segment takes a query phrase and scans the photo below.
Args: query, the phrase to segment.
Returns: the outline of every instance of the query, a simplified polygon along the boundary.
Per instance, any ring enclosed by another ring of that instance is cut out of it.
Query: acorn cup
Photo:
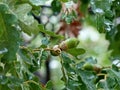
[[[51,55],[55,56],[59,56],[61,54],[61,50],[58,45],[55,45],[51,51],[50,50]]]
[[[64,41],[59,44],[59,48],[64,51],[68,50],[69,49],[75,48],[79,43],[79,40],[76,38],[70,38]]]

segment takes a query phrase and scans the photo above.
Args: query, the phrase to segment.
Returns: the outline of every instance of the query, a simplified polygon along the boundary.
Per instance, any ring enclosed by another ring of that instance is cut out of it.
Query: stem
[[[63,75],[63,81],[66,82],[67,82],[67,79],[65,71],[63,64],[63,58],[62,60],[61,56],[59,56],[62,68],[61,66],[61,68]]]
[[[30,80],[23,82],[25,84],[30,83],[34,83],[36,85],[40,86],[38,83],[32,80]]]
[[[32,50],[25,46],[19,46],[20,49],[24,49],[28,51],[31,55],[33,54]]]
[[[102,76],[103,75],[104,76],[104,80],[106,80],[107,76],[107,74],[97,74],[97,76]]]
[[[41,90],[46,90],[44,86],[41,86],[43,85],[32,80],[28,80],[28,81],[23,82],[23,84],[24,84],[32,83],[36,85],[41,89],[39,90],[43,89]]]
[[[54,49],[46,48],[43,50],[50,51]],[[33,51],[41,51],[41,49],[33,49]]]
[[[106,66],[102,67],[102,69],[109,68],[113,68],[111,66],[107,66],[105,67]]]

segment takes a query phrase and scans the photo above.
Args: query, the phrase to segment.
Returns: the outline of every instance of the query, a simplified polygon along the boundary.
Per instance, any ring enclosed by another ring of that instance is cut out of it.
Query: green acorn
[[[100,73],[101,71],[101,67],[97,66],[98,65],[94,65],[92,64],[87,62],[87,64],[86,62],[83,66],[84,69],[89,71],[93,71],[97,73]]]
[[[55,45],[51,51],[50,50],[51,55],[55,56],[59,56],[61,52],[61,50],[58,45]]]
[[[79,40],[76,38],[70,38],[60,43],[60,46],[59,44],[60,49],[65,51],[69,49],[75,48],[79,43]]]
[[[89,64],[88,62],[84,64],[83,67],[86,71],[87,70],[93,71],[94,70],[94,66],[90,63]]]

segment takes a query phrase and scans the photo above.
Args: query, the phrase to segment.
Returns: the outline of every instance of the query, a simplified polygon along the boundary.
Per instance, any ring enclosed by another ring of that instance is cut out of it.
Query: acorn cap
[[[101,67],[95,65],[93,69],[96,73],[100,73],[101,71]]]
[[[53,51],[55,50],[52,50],[50,51],[51,55],[55,56],[59,56],[60,55],[60,51],[59,50]]]
[[[58,45],[55,45],[51,51],[50,50],[51,55],[56,56],[60,55],[61,51],[61,50]]]

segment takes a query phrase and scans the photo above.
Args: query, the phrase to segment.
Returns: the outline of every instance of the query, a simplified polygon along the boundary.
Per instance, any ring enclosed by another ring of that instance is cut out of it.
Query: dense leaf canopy
[[[0,0],[0,90],[120,90],[120,28],[120,0]],[[48,67],[44,67],[49,60],[49,65],[50,71],[44,70]],[[74,38],[80,42],[78,43],[74,43]],[[46,77],[48,72],[49,72],[50,76]],[[38,75],[35,75],[36,71]]]

